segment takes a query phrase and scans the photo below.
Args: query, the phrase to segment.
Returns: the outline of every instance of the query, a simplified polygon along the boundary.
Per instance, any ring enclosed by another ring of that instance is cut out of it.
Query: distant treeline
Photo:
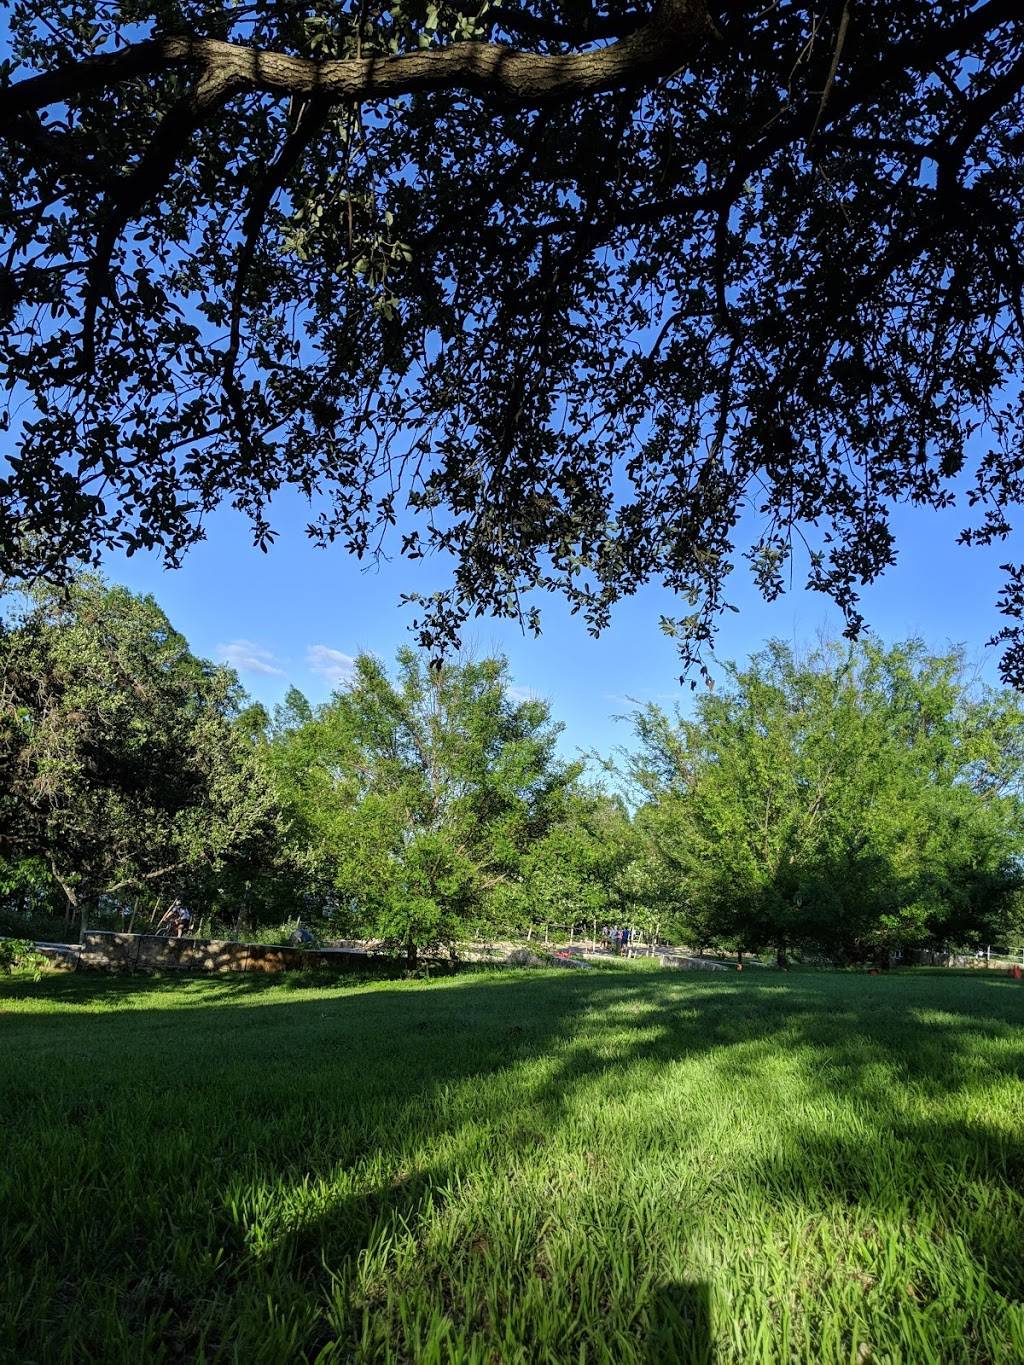
[[[1024,710],[1016,694],[971,683],[960,651],[932,654],[922,643],[823,645],[803,656],[776,641],[676,715],[651,705],[634,712],[632,743],[589,768],[560,757],[549,703],[516,696],[502,658],[431,660],[413,649],[400,650],[394,668],[361,654],[349,682],[315,708],[294,688],[272,715],[250,701],[231,670],[195,657],[153,600],[83,574],[68,587],[8,592],[0,628],[0,933],[27,933],[59,916],[66,934],[92,923],[143,927],[177,897],[208,927],[241,932],[301,919],[316,933],[382,939],[407,957],[479,934],[520,936],[548,923],[622,922],[690,946],[819,953],[853,962],[906,947],[1020,943],[1022,938]]]

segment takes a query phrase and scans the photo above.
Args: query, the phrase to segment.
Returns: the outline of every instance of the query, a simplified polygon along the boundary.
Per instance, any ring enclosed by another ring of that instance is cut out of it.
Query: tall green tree
[[[520,909],[514,922],[521,926],[591,924],[608,918],[636,920],[643,917],[635,881],[631,879],[636,853],[631,820],[623,802],[598,787],[583,785],[566,792],[562,808],[546,833],[526,851],[514,902]]]
[[[782,960],[790,945],[813,945],[852,954],[939,942],[968,942],[1009,932],[1017,903],[1024,846],[1021,793],[1024,710],[1015,697],[968,686],[960,653],[933,655],[914,641],[887,649],[871,641],[860,647],[825,647],[803,658],[776,641],[741,668],[729,666],[725,686],[698,699],[692,716],[671,718],[652,705],[636,716],[638,747],[629,761],[629,775],[645,798],[644,815],[692,937],[703,942],[727,942],[751,950],[773,945]]]
[[[506,663],[500,659],[453,661],[435,668],[420,651],[400,650],[393,678],[380,661],[364,653],[356,659],[353,680],[314,712],[293,692],[280,718],[275,743],[275,763],[293,835],[308,851],[309,865],[329,872],[338,906],[338,921],[349,929],[371,933],[402,947],[411,966],[422,947],[448,944],[496,915],[503,889],[521,881],[524,858],[564,811],[566,794],[578,777],[579,766],[562,762],[555,753],[558,731],[545,701],[512,699]]]
[[[7,859],[41,859],[84,928],[87,912],[104,896],[129,896],[146,887],[183,887],[200,882],[255,836],[272,832],[274,805],[269,779],[251,728],[241,721],[245,697],[233,672],[196,658],[153,600],[84,575],[65,593],[40,587],[12,602],[0,630],[0,851]]]

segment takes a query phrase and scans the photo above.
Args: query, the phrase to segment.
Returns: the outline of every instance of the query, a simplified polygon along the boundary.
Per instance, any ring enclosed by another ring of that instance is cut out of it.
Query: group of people
[[[603,942],[617,955],[622,955],[628,947],[631,940],[631,931],[628,926],[606,926],[602,928],[601,934]]]

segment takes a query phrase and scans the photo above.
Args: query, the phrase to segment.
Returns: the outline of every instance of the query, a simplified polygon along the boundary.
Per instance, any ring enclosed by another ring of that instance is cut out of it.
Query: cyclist
[[[155,931],[157,935],[161,935],[165,932],[168,937],[180,938],[191,924],[192,920],[191,913],[176,899],[162,917]]]

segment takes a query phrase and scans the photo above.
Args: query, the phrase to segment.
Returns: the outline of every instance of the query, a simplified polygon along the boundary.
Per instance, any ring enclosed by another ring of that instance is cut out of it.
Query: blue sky
[[[179,570],[164,570],[156,557],[109,558],[107,575],[137,591],[152,592],[199,654],[233,663],[252,696],[272,706],[292,683],[314,701],[324,700],[345,675],[349,659],[363,648],[389,659],[408,640],[412,609],[398,606],[402,591],[429,591],[446,584],[442,563],[393,561],[368,571],[339,548],[317,550],[302,533],[309,509],[298,499],[279,501],[272,519],[282,534],[267,556],[252,547],[245,519],[225,510],[209,520],[207,541],[192,551]],[[676,648],[657,628],[660,615],[683,614],[676,599],[654,585],[618,607],[610,629],[597,641],[554,597],[542,603],[546,628],[540,639],[522,635],[515,624],[480,618],[465,637],[477,651],[506,653],[518,688],[546,697],[565,726],[563,748],[567,754],[594,748],[604,752],[626,739],[626,727],[613,718],[629,709],[629,698],[686,704],[690,689],[679,687]],[[900,561],[881,582],[864,592],[864,612],[876,634],[889,642],[916,633],[934,647],[963,642],[989,681],[997,682],[997,652],[984,644],[1003,622],[994,609],[1001,578],[998,566],[1020,553],[1012,542],[986,551],[955,546],[956,533],[969,517],[964,507],[944,514],[907,508],[897,512]],[[776,604],[763,603],[740,564],[729,583],[739,614],[725,613],[717,655],[742,659],[772,635],[807,644],[822,630],[838,636],[843,623],[828,601],[797,586]]]

